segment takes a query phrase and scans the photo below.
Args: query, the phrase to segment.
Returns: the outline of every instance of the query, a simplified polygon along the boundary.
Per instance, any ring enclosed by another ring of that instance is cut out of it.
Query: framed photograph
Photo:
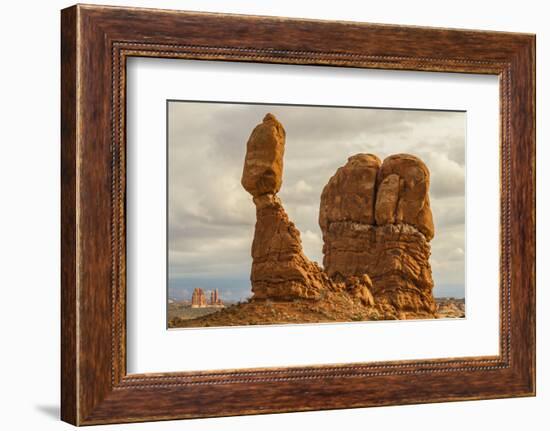
[[[535,395],[535,35],[523,34],[81,5],[62,10],[62,153],[62,420],[82,425],[528,396]]]

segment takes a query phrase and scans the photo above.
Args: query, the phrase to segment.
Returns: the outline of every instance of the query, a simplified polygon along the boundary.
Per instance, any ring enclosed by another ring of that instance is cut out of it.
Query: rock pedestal
[[[256,207],[256,222],[251,254],[253,259],[251,277],[253,300],[290,300],[298,298],[317,299],[321,297],[321,292],[327,288],[336,288],[318,265],[311,261],[304,255],[299,231],[290,220],[277,194],[282,184],[283,160],[285,141],[285,132],[281,123],[271,114],[267,114],[262,123],[255,127],[247,143],[247,150],[241,182],[243,186],[253,197],[253,201]]]
[[[295,226],[289,219],[279,198],[271,193],[254,197],[257,218],[254,238],[252,246],[252,262],[251,280],[254,299],[267,299],[318,298],[329,279],[315,263],[311,262],[303,253],[299,230]]]

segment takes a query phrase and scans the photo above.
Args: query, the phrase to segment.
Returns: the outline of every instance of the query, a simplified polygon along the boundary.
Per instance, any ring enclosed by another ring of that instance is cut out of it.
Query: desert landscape
[[[196,288],[190,303],[173,301],[168,306],[168,327],[172,328],[299,323],[343,322],[360,321],[450,318],[465,317],[464,299],[434,298],[432,272],[430,261],[431,249],[430,242],[436,235],[430,203],[430,171],[422,159],[410,154],[394,154],[382,160],[374,154],[359,153],[352,156],[329,179],[320,196],[319,221],[323,239],[323,267],[312,261],[303,252],[300,232],[290,219],[278,194],[282,186],[286,133],[283,125],[270,113],[254,128],[247,143],[241,184],[251,196],[256,210],[256,222],[251,250],[252,262],[250,277],[251,296],[245,302],[223,303],[218,293],[211,292],[210,303]]]

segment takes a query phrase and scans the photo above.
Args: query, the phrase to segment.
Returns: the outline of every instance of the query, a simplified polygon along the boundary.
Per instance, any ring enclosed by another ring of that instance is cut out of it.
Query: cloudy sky
[[[205,103],[170,101],[168,105],[169,199],[168,207],[169,297],[189,300],[192,288],[219,289],[223,298],[230,300],[240,300],[250,296],[250,250],[254,232],[255,210],[251,197],[242,187],[240,182],[247,141],[252,130],[268,112],[274,113],[286,129],[283,184],[279,194],[290,217],[301,232],[304,251],[309,258],[322,264],[322,239],[318,218],[321,191],[336,169],[344,164],[349,156],[359,153],[374,153],[382,159],[394,153],[410,153],[423,158],[431,172],[430,196],[436,232],[432,245],[431,261],[435,285],[434,295],[464,297],[465,207],[465,113],[357,108]]]

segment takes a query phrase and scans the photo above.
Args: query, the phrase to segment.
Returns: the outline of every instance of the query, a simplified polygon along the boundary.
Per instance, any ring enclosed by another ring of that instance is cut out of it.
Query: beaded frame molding
[[[78,425],[360,407],[535,395],[535,36],[526,34],[353,23],[145,9],[79,5],[61,11],[61,75],[62,252],[61,416],[64,421]],[[500,226],[500,350],[498,356],[453,358],[259,369],[145,374],[126,374],[126,248],[125,244],[126,142],[126,59],[131,56],[385,69],[490,74],[500,77],[500,220],[495,220]]]

